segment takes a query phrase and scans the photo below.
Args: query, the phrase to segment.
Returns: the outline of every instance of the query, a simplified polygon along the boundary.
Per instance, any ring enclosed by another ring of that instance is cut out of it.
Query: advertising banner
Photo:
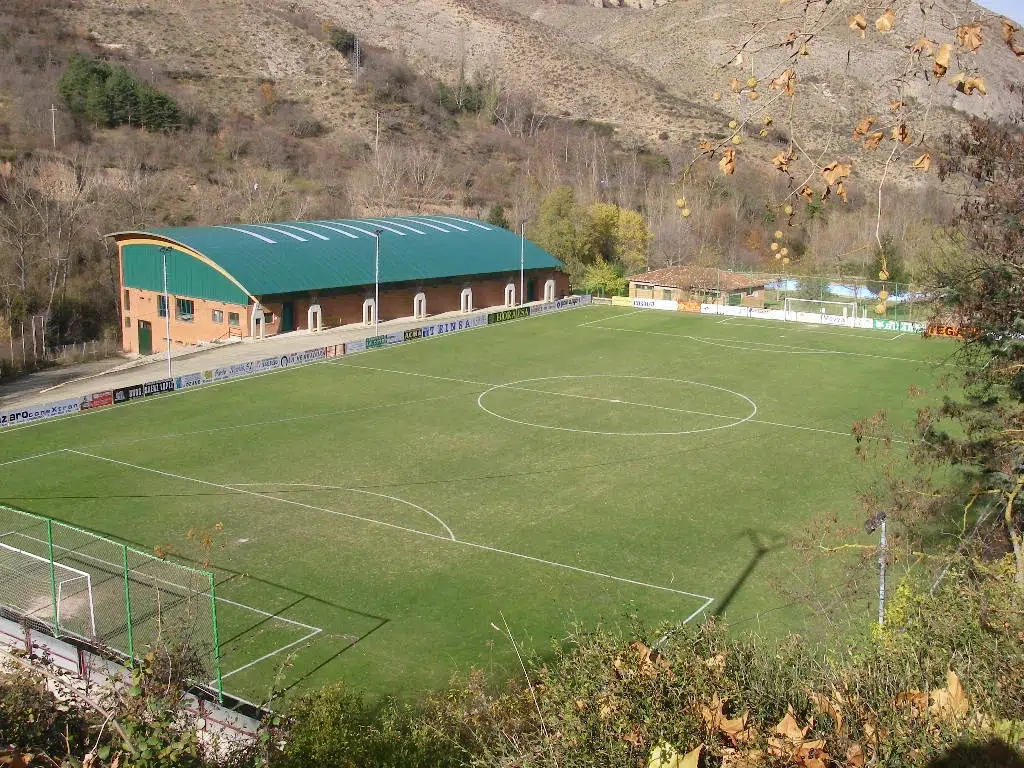
[[[632,306],[636,308],[647,309],[655,309],[671,311],[678,311],[678,302],[673,300],[663,300],[640,298],[631,298],[626,306]]]
[[[530,310],[531,316],[556,311],[583,306],[590,304],[591,298],[588,294],[583,296],[573,296],[546,303],[531,305]]]
[[[113,404],[113,394],[112,390],[88,395],[82,397],[80,406],[80,410],[86,410],[109,406]]]
[[[925,324],[913,322],[891,320],[873,319],[873,328],[876,330],[881,330],[906,333],[917,333],[924,332],[926,328]]]
[[[784,310],[753,308],[749,308],[749,317],[767,320],[781,321],[785,320],[785,314]]]
[[[176,377],[175,380],[175,390],[181,390],[199,386],[207,382],[202,373],[197,372]]]
[[[344,343],[344,354],[347,355],[359,352],[365,351],[366,347],[365,340],[361,339]]]
[[[324,352],[325,358],[332,358],[344,355],[344,344],[336,344],[334,345],[330,345],[324,348]]]
[[[0,412],[0,428],[8,426],[36,421],[79,412],[81,407],[81,397],[76,397],[68,399],[40,405],[28,406],[24,408]]]
[[[119,388],[113,390],[113,404],[119,404],[141,398],[173,391],[175,386],[175,379],[168,378],[126,387]]]
[[[678,303],[678,310],[684,312],[698,313],[701,312],[701,306],[700,302],[692,301],[683,301]]]
[[[494,324],[530,317],[531,309],[529,306],[523,306],[504,310],[497,312],[491,313],[487,315],[487,325]]]

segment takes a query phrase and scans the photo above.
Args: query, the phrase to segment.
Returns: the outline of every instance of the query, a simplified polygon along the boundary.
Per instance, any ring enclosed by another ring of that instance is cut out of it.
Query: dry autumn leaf
[[[1014,25],[1004,18],[1002,21],[1002,33],[1004,41],[1013,53],[1018,57],[1024,57],[1024,47],[1019,47],[1015,41],[1015,35],[1018,30]]]
[[[969,700],[965,693],[955,672],[950,669],[947,673],[947,684],[945,688],[932,691],[929,697],[930,704],[929,711],[948,721],[960,719],[966,715],[969,708]]]
[[[739,744],[752,738],[754,733],[747,726],[748,711],[735,718],[729,718],[724,715],[723,709],[725,702],[715,694],[710,707],[701,707],[701,715],[708,729],[714,731],[719,731],[728,737],[735,744]]]
[[[985,85],[983,77],[975,77],[967,76],[965,72],[960,72],[948,82],[957,89],[956,90],[969,96],[977,92],[981,95],[987,95],[987,89]]]
[[[872,150],[876,150],[884,136],[884,132],[880,130],[879,131],[875,131],[869,134],[865,137],[864,144],[865,148]]]
[[[793,85],[796,75],[795,69],[787,69],[771,82],[769,89],[776,89],[784,91],[786,95],[790,96],[794,95]]]
[[[801,196],[805,198],[809,202],[813,202],[815,194],[813,188],[806,184],[804,184],[797,193]]]
[[[887,8],[885,12],[875,20],[875,26],[877,31],[884,34],[892,31],[897,17],[891,8]]]
[[[856,125],[852,135],[854,139],[858,139],[862,136],[866,135],[874,123],[875,117],[871,116],[862,118]]]
[[[906,103],[901,100],[889,100],[889,106],[890,110],[894,111],[898,111],[906,107]]]
[[[710,154],[713,154],[715,150],[714,144],[708,140],[703,140],[699,143],[699,147],[702,152]]]
[[[926,152],[913,161],[912,166],[914,168],[926,172],[929,170],[931,163],[931,159],[930,154]]]
[[[935,49],[935,43],[927,38],[921,37],[910,47],[911,53],[921,53],[928,56],[933,56]]]
[[[970,25],[961,25],[956,28],[956,37],[958,44],[972,53],[976,53],[983,43],[983,39],[981,22]]]
[[[835,161],[821,169],[821,173],[828,185],[833,185],[850,175],[853,167],[849,164],[845,164]]]
[[[905,124],[901,122],[892,128],[890,135],[891,140],[908,144],[911,143],[909,132]]]
[[[944,43],[940,45],[936,54],[933,66],[933,73],[936,78],[942,78],[949,68],[951,55],[953,47],[952,44]]]
[[[846,755],[847,766],[850,768],[863,768],[866,762],[863,746],[854,742],[847,750]]]
[[[723,155],[719,162],[719,167],[723,174],[727,175],[731,175],[735,172],[736,164],[736,154],[734,148],[728,147],[723,150]]]
[[[700,755],[704,747],[703,743],[685,755],[680,755],[669,743],[663,743],[654,747],[651,753],[647,768],[698,768]]]
[[[842,731],[843,717],[839,702],[823,694],[819,694],[809,690],[805,690],[807,695],[821,713],[826,715],[832,718],[836,725],[836,731]],[[844,191],[839,194],[845,194]]]
[[[785,153],[779,152],[772,160],[773,165],[780,171],[789,174],[789,165],[794,158],[793,154],[790,152]]]
[[[863,15],[859,13],[849,18],[849,28],[855,31],[859,31],[862,39],[866,36],[867,21]]]
[[[730,79],[729,83],[731,91],[737,92],[741,91],[744,85],[735,77]]]
[[[844,182],[840,181],[837,186],[836,193],[839,198],[845,203],[849,202],[848,201],[848,196],[845,187]]]

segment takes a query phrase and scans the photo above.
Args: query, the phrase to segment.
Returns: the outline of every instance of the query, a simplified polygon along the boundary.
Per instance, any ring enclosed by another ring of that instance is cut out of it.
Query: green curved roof
[[[138,237],[153,237],[182,245],[202,254],[223,269],[252,295],[258,296],[367,285],[374,283],[375,232],[380,232],[380,283],[416,281],[469,275],[519,271],[521,242],[518,234],[475,219],[438,215],[211,226],[159,228],[111,233],[118,241]],[[525,269],[561,268],[565,265],[543,249],[527,240],[524,249]]]

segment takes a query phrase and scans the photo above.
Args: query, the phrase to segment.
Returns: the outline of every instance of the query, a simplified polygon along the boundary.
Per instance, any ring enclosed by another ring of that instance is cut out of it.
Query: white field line
[[[644,312],[646,310],[638,309],[633,311],[600,317],[594,320],[593,320],[578,324],[578,327],[588,326],[597,323],[612,319],[616,319]]]
[[[524,560],[610,580],[706,601],[707,606],[714,600],[709,596],[596,571],[499,548],[463,540],[453,540],[441,535],[404,527],[371,518],[364,518],[296,501],[225,484],[221,484],[130,463],[80,451],[68,449],[68,452],[126,467],[163,476],[235,492],[306,509],[359,520],[367,523],[426,537],[434,540],[517,558]]]
[[[61,452],[62,449],[58,449],[11,460],[0,463],[0,467],[7,466],[22,462],[44,457]]]
[[[788,333],[808,333],[880,340],[880,334],[876,331],[864,332],[843,326],[814,325],[795,321],[786,321],[760,320],[756,318],[746,318],[728,317],[720,322],[720,324],[740,326],[754,326],[773,329],[784,330]]]
[[[316,413],[305,415],[231,425],[177,433],[167,433],[130,439],[88,444],[77,446],[83,448],[108,447],[134,444],[149,441],[190,436],[257,427],[261,427],[321,418],[365,412],[382,409],[414,405],[446,399],[457,398],[469,393],[455,393],[426,398],[389,403]]]
[[[391,500],[404,504],[424,513],[432,518],[442,526],[449,533],[449,538],[453,541],[458,541],[452,530],[441,518],[421,506],[401,498],[367,490],[331,485],[295,482],[280,483],[272,482],[264,482],[260,483],[233,483],[229,485],[237,488],[261,486],[288,487],[300,487],[317,489],[338,490],[374,496]]]
[[[291,642],[244,665],[228,672],[220,674],[222,681],[235,674],[250,668],[279,654],[293,647],[309,640],[320,634],[323,630],[316,627],[313,631],[295,641]],[[215,685],[217,681],[211,681],[210,685]]]
[[[908,335],[904,333],[899,333],[887,340],[889,341],[893,341],[898,339],[906,335]]]
[[[698,337],[687,334],[681,334],[623,328],[616,328],[605,326],[589,326],[597,330],[614,331],[688,339],[701,343],[728,348],[752,351],[797,354],[817,354],[854,356],[933,365],[932,361],[899,357],[847,351],[812,348],[804,348],[792,345],[784,345],[772,343],[735,339],[724,339],[718,340]],[[761,349],[757,347],[777,347],[780,349]]]
[[[489,384],[470,380],[404,371],[351,364],[337,363],[340,367],[349,367],[395,374],[427,378],[499,388],[512,389],[559,396],[575,397],[586,399],[603,400],[607,402],[614,402],[608,399],[563,393],[497,384]],[[852,433],[813,427],[795,425],[751,418],[747,418],[744,422],[760,424],[795,430],[808,431],[847,437],[852,437]],[[737,420],[735,416],[707,412],[676,409],[660,406],[646,406],[666,410],[731,420]],[[905,443],[909,441],[891,438],[892,442]],[[866,439],[880,440],[884,438],[871,437]],[[636,405],[648,405],[644,404],[629,403]],[[624,405],[626,401],[618,401]]]
[[[244,609],[265,617],[311,631],[299,640],[289,643],[265,655],[254,661],[227,673],[222,673],[221,679],[253,666],[282,652],[324,631],[322,628],[287,618],[227,598],[216,596],[218,602]],[[122,568],[121,564],[111,563],[105,559],[59,546],[57,548],[72,553],[75,557],[101,563],[113,569],[118,570]],[[146,574],[148,579],[183,590],[188,590],[181,585],[168,580]],[[47,544],[44,540],[19,532],[14,532],[17,536],[42,544]],[[356,641],[358,636],[344,634],[339,636]],[[217,681],[210,681],[210,685],[215,685]]]
[[[216,387],[248,381],[288,371],[301,370],[317,365],[329,364],[334,360],[372,352],[379,352],[412,345],[422,342],[461,335],[465,331],[472,331],[488,328],[502,328],[517,323],[554,316],[573,309],[588,309],[590,304],[583,307],[568,307],[492,325],[486,324],[472,328],[466,328],[461,331],[422,338],[353,353],[342,358],[328,358],[310,363],[281,367],[265,372],[208,384],[159,395],[132,400],[127,403],[104,408],[91,409],[49,419],[45,419],[14,427],[0,429],[0,436],[73,418],[109,412],[121,412],[128,407],[161,400],[171,397],[206,391]]]

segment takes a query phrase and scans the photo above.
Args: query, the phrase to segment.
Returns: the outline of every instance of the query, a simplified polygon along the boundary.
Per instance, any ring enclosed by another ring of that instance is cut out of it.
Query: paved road
[[[167,377],[167,360],[161,354],[129,361],[118,360],[63,366],[22,377],[0,386],[0,411],[55,401],[146,382]],[[326,330],[316,334],[304,331],[282,334],[260,341],[245,341],[176,354],[171,361],[172,377],[217,367],[366,338],[374,331],[359,323]],[[455,312],[432,315],[425,320],[407,318],[379,323],[380,334],[501,310],[503,306],[480,309],[471,315]]]

